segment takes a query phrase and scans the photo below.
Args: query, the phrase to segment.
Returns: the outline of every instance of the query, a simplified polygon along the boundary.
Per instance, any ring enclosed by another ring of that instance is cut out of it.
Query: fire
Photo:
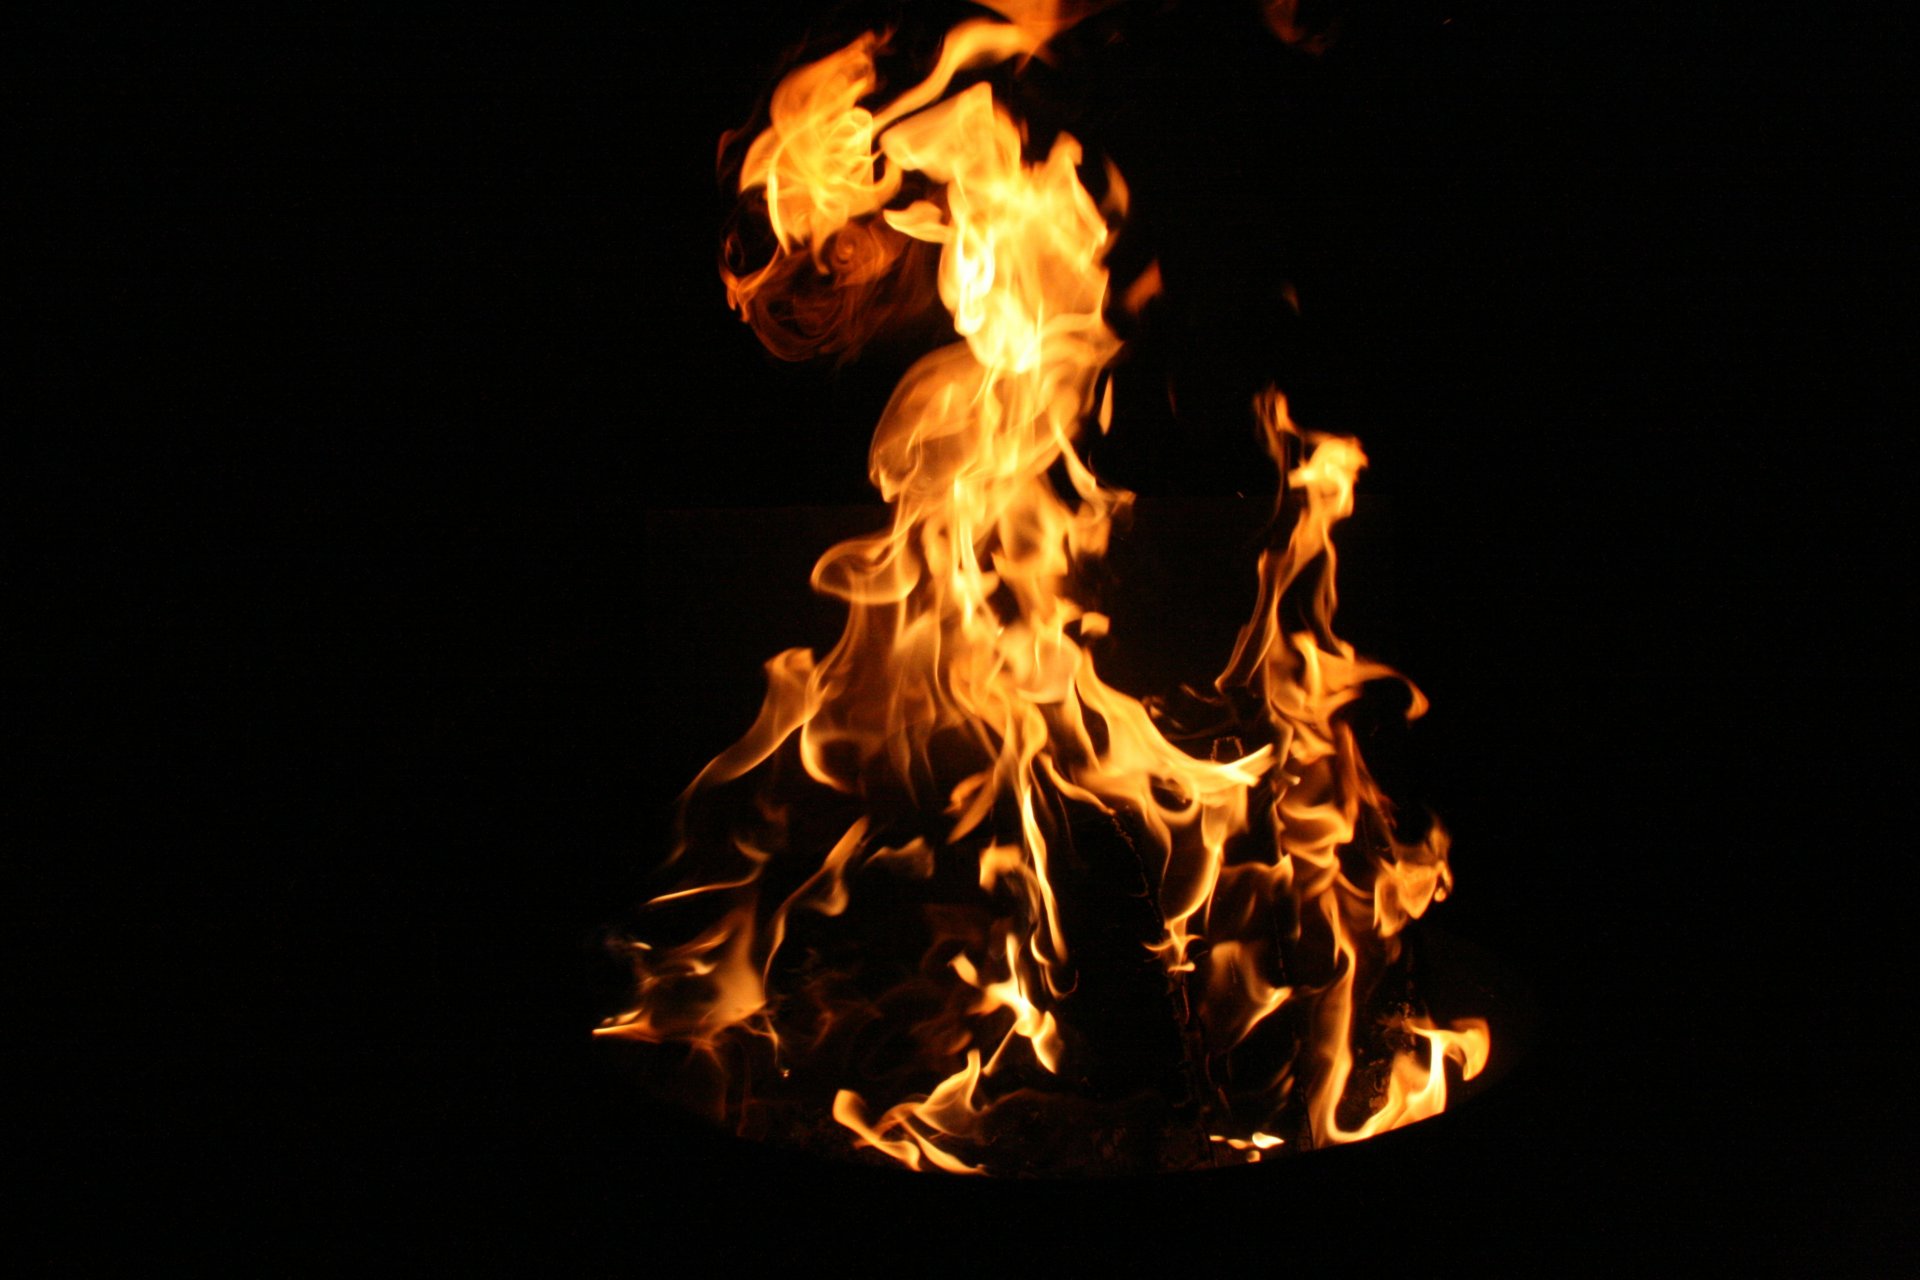
[[[1487,1061],[1486,1023],[1434,1024],[1413,1003],[1402,965],[1403,929],[1451,890],[1445,831],[1404,841],[1341,713],[1371,681],[1400,678],[1335,635],[1335,525],[1349,513],[1365,456],[1355,440],[1298,429],[1277,392],[1255,405],[1268,450],[1286,479],[1280,506],[1292,532],[1260,557],[1257,607],[1214,685],[1222,722],[1202,743],[1099,678],[1091,647],[1109,625],[1078,593],[1079,571],[1102,554],[1131,497],[1100,482],[1078,451],[1083,431],[1113,428],[1107,251],[1128,198],[1111,166],[1088,192],[1080,143],[1063,134],[1033,158],[1023,128],[984,78],[953,91],[962,73],[1036,55],[1063,20],[1054,6],[1022,6],[1012,22],[970,21],[951,31],[928,78],[879,104],[881,37],[870,34],[788,76],[772,96],[769,125],[745,150],[740,189],[773,236],[768,261],[723,272],[730,302],[783,355],[852,349],[860,339],[849,305],[915,269],[914,245],[938,254],[934,281],[957,338],[908,370],[874,432],[869,476],[892,508],[889,527],[826,551],[811,582],[847,604],[845,633],[825,656],[791,649],[768,662],[765,703],[746,735],[702,769],[685,794],[673,866],[683,882],[647,905],[644,939],[631,944],[637,998],[599,1034],[684,1047],[712,1089],[702,1104],[746,1132],[806,1128],[794,1110],[829,1103],[844,1142],[916,1168],[973,1173],[1056,1169],[1061,1116],[1118,1131],[1152,1089],[1102,1086],[1103,1048],[1090,1028],[1064,867],[1127,865],[1149,888],[1158,933],[1140,942],[1180,1044],[1182,1097],[1156,1095],[1162,1118],[1150,1158],[1162,1167],[1258,1160],[1274,1150],[1359,1140],[1445,1108],[1449,1058],[1471,1079]],[[836,299],[803,315],[795,297]]]

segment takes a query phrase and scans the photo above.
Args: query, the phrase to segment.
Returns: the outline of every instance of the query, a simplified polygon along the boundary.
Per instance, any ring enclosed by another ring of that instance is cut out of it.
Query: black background
[[[1833,18],[1817,37],[1640,6],[1546,16],[1491,1],[1351,6],[1334,50],[1316,61],[1280,49],[1244,5],[1128,4],[1087,23],[1058,67],[1029,73],[1027,109],[1114,158],[1135,192],[1117,271],[1159,259],[1168,283],[1119,374],[1119,425],[1094,462],[1149,503],[1257,503],[1273,489],[1242,406],[1277,377],[1306,425],[1359,433],[1369,448],[1370,640],[1435,698],[1407,770],[1456,833],[1460,891],[1440,922],[1486,947],[1539,1006],[1526,1057],[1474,1105],[1384,1141],[1231,1177],[1106,1187],[978,1188],[817,1168],[687,1131],[629,1099],[585,1035],[617,998],[596,940],[643,893],[673,792],[752,714],[763,656],[832,631],[802,583],[835,515],[786,510],[866,504],[865,440],[908,351],[840,368],[774,362],[727,310],[717,278],[717,136],[746,122],[796,45],[818,55],[890,10],[407,7],[403,15],[155,12],[74,18],[38,61],[74,98],[15,89],[51,169],[21,207],[45,214],[21,355],[42,402],[26,440],[25,575],[54,587],[25,778],[62,833],[23,864],[21,903],[57,903],[48,940],[24,947],[19,1021],[48,1077],[42,1188],[83,1227],[49,1236],[44,1263],[129,1244],[161,1254],[367,1249],[416,1258],[591,1256],[611,1264],[765,1247],[854,1267],[930,1252],[994,1258],[1025,1233],[1049,1256],[1411,1265],[1419,1258],[1624,1256],[1844,1268],[1894,1257],[1905,976],[1884,954],[1899,925],[1896,846],[1877,816],[1899,764],[1872,727],[1911,683],[1864,625],[1901,599],[1896,480],[1871,364],[1910,345],[1911,321],[1888,318],[1896,264],[1874,231],[1896,181],[1873,139],[1875,34]],[[898,6],[922,40],[962,6]],[[676,561],[688,530],[717,531],[698,561]]]

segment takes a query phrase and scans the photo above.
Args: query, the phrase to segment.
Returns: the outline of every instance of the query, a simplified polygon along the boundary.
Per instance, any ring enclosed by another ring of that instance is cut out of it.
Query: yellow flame
[[[1352,1141],[1435,1113],[1446,1104],[1446,1058],[1477,1075],[1490,1045],[1484,1021],[1444,1028],[1403,1013],[1385,1092],[1352,1127],[1340,1119],[1356,1069],[1356,994],[1400,958],[1400,932],[1451,888],[1445,833],[1404,844],[1340,714],[1370,681],[1398,676],[1335,636],[1335,525],[1351,513],[1364,454],[1355,440],[1298,429],[1277,392],[1261,397],[1256,414],[1295,513],[1287,541],[1260,556],[1257,606],[1215,685],[1259,708],[1258,741],[1202,759],[1174,744],[1143,703],[1103,682],[1086,644],[1111,626],[1071,591],[1077,569],[1102,554],[1130,495],[1103,485],[1077,451],[1084,424],[1112,425],[1111,384],[1096,394],[1120,343],[1105,321],[1111,221],[1125,214],[1125,186],[1109,167],[1103,204],[1081,183],[1082,147],[1064,133],[1032,160],[1021,128],[984,79],[950,93],[960,73],[1036,53],[1062,24],[1056,6],[1020,5],[1022,22],[970,21],[951,32],[929,77],[875,109],[877,36],[868,35],[786,77],[771,99],[771,124],[746,150],[740,189],[761,195],[776,248],[764,267],[726,277],[731,303],[750,321],[763,291],[797,260],[825,271],[837,236],[878,229],[938,248],[937,289],[958,337],[908,370],[873,435],[869,476],[893,509],[889,527],[827,550],[811,581],[849,608],[844,634],[824,657],[793,649],[768,662],[766,701],[749,731],[694,779],[688,801],[790,760],[823,792],[892,813],[903,797],[933,828],[896,846],[865,816],[827,845],[798,846],[770,800],[757,819],[773,833],[699,851],[685,886],[654,899],[654,909],[705,909],[718,918],[681,944],[636,944],[637,1003],[601,1033],[717,1049],[741,1035],[804,1052],[786,1033],[776,962],[800,912],[832,918],[848,911],[859,875],[883,872],[931,882],[958,859],[997,921],[986,933],[935,930],[922,968],[952,994],[922,1029],[924,1089],[873,1109],[859,1090],[839,1089],[831,1113],[858,1143],[911,1168],[982,1173],[969,1151],[994,1103],[989,1082],[1004,1074],[1072,1075],[1072,1047],[1059,1016],[1075,992],[1074,960],[1052,870],[1068,804],[1114,815],[1136,834],[1164,928],[1151,949],[1188,994],[1208,1060],[1223,1060],[1288,1018],[1308,1037],[1298,1067],[1312,1143]],[[1266,1125],[1295,1096],[1291,1066],[1212,1145],[1250,1162],[1284,1144]],[[814,868],[789,889],[770,893],[774,864]],[[1161,287],[1157,266],[1132,291],[1133,310]],[[1324,977],[1287,978],[1289,962]]]

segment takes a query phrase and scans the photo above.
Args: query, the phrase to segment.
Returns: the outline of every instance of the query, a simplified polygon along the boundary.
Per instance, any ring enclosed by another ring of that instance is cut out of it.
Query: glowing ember
[[[1257,607],[1214,686],[1214,723],[1196,735],[1101,681],[1088,646],[1108,627],[1074,592],[1131,496],[1101,484],[1075,448],[1086,422],[1112,427],[1106,250],[1127,200],[1117,172],[1104,174],[1102,201],[1082,186],[1080,145],[1065,134],[1029,160],[1022,129],[984,80],[950,93],[961,72],[1036,54],[1062,20],[1050,13],[956,27],[927,80],[877,106],[876,35],[789,74],[771,98],[771,124],[746,150],[740,191],[772,232],[772,258],[725,274],[730,301],[776,351],[791,356],[855,348],[936,246],[938,294],[960,338],[909,369],[874,434],[869,474],[893,509],[890,528],[831,548],[814,568],[813,586],[847,602],[845,634],[824,658],[796,648],[771,659],[764,707],[744,737],[705,767],[686,792],[672,869],[683,881],[650,903],[633,953],[637,998],[599,1034],[684,1047],[674,1075],[699,1106],[745,1132],[865,1149],[914,1169],[1006,1173],[1257,1161],[1274,1153],[1365,1138],[1445,1108],[1448,1058],[1470,1079],[1488,1057],[1484,1022],[1437,1026],[1420,1012],[1403,963],[1402,929],[1450,890],[1445,833],[1403,841],[1340,713],[1370,681],[1400,678],[1335,636],[1334,524],[1349,514],[1364,456],[1355,440],[1300,431],[1277,392],[1255,405],[1292,533],[1260,557]],[[1093,911],[1072,889],[1089,885],[1146,913],[1129,969],[1108,939],[1083,950]]]

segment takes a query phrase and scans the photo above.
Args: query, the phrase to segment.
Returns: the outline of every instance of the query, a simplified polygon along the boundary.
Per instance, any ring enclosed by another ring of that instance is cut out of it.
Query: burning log
[[[1119,1112],[1112,1136],[1098,1139],[1091,1146],[1103,1152],[1098,1167],[1084,1172],[1147,1172],[1204,1161],[1206,1150],[1203,1104],[1207,1098],[1204,1057],[1194,1053],[1191,1013],[1184,988],[1155,957],[1151,948],[1164,934],[1164,924],[1133,839],[1112,815],[1077,805],[1069,826],[1071,857],[1062,858],[1056,877],[1065,930],[1072,940],[1076,987],[1058,1010],[1069,1046],[1070,1083],[1086,1097]]]

